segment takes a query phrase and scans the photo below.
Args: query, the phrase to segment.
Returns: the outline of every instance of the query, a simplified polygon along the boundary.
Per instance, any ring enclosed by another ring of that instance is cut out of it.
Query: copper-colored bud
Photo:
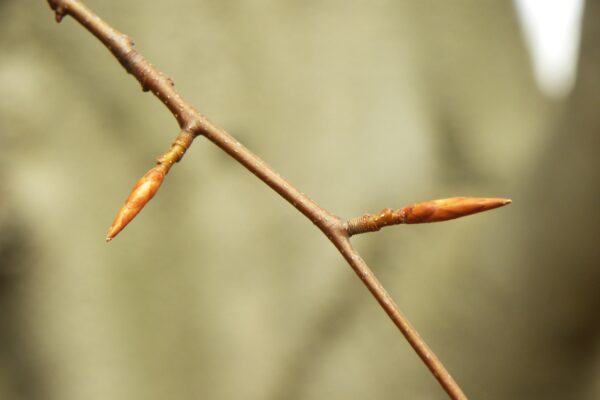
[[[404,223],[411,224],[437,222],[449,220],[497,208],[511,203],[511,199],[495,198],[475,198],[455,197],[445,199],[429,201],[415,204],[402,209]]]
[[[128,224],[155,195],[163,181],[168,170],[167,165],[159,164],[147,172],[137,183],[128,197],[125,203],[118,213],[114,221],[107,234],[106,240],[110,241]]]

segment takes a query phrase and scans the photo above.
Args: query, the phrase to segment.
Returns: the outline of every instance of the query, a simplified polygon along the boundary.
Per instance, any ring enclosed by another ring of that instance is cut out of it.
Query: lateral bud
[[[147,172],[137,183],[131,192],[123,206],[118,213],[107,234],[106,240],[109,241],[113,239],[141,210],[155,195],[162,183],[169,169],[170,165],[166,164],[158,164]]]
[[[439,222],[453,219],[497,208],[511,203],[511,200],[500,198],[477,198],[456,197],[444,199],[435,200],[418,203],[404,208],[401,211],[403,223],[408,224]]]
[[[194,139],[194,135],[188,131],[182,130],[172,144],[169,150],[157,159],[157,165],[148,171],[137,183],[128,197],[125,203],[117,215],[106,236],[106,242],[111,241],[141,210],[154,196],[158,190],[170,168],[176,163],[180,161]]]
[[[377,231],[386,226],[402,224],[412,224],[438,222],[449,220],[497,208],[511,203],[511,199],[495,198],[477,198],[455,197],[445,199],[435,200],[418,203],[400,209],[394,210],[387,208],[376,214],[365,214],[359,217],[354,218],[348,221],[346,230],[350,236],[357,234]]]

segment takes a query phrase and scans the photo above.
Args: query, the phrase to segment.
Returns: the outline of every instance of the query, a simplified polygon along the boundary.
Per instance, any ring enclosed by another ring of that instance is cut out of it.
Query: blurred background
[[[401,307],[472,399],[600,399],[600,111],[600,3],[575,1],[374,1],[174,0],[167,2],[88,0],[88,6],[135,41],[139,50],[172,78],[182,95],[326,208],[345,218],[420,201],[457,195],[510,197],[515,202],[507,208],[443,224],[390,228],[352,240]],[[12,400],[177,399],[446,399],[445,394],[341,257],[311,223],[215,146],[200,137],[140,216],[110,244],[104,243],[105,232],[135,182],[168,147],[179,128],[157,99],[143,92],[100,43],[68,17],[58,26],[46,2],[0,0],[0,363],[0,398]]]

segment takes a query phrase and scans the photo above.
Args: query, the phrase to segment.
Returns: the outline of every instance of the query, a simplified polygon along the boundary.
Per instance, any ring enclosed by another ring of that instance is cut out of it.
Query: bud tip
[[[168,170],[168,166],[160,164],[151,169],[139,180],[127,199],[125,203],[118,213],[106,236],[107,243],[112,240],[141,210],[153,197],[161,185]]]

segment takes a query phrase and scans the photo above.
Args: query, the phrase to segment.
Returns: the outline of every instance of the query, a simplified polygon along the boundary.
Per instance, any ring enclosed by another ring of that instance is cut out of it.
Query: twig
[[[511,200],[500,198],[475,198],[456,197],[444,199],[435,200],[414,204],[401,209],[393,210],[389,208],[385,208],[376,214],[366,214],[349,220],[347,230],[350,236],[361,233],[377,231],[384,227],[393,225],[404,224],[414,224],[440,222],[494,209],[511,203]]]
[[[155,195],[173,164],[179,162],[193,141],[194,136],[186,131],[182,131],[173,143],[171,147],[167,152],[157,159],[157,165],[146,173],[138,182],[128,197],[124,205],[119,212],[109,230],[107,234],[106,240],[111,241],[141,210]]]
[[[350,221],[344,221],[323,208],[293,186],[263,161],[226,132],[209,121],[175,91],[173,81],[158,70],[134,48],[134,43],[130,38],[114,29],[81,3],[74,0],[47,0],[59,23],[65,15],[70,15],[101,41],[113,54],[123,67],[139,81],[144,91],[150,91],[165,104],[178,122],[181,132],[169,151],[157,160],[157,164],[138,182],[109,230],[106,240],[111,240],[142,208],[155,194],[171,166],[180,160],[194,138],[201,135],[210,140],[274,190],[316,225],[329,239],[343,256],[436,378],[451,399],[464,400],[466,396],[438,359],[399,310],[393,300],[349,241],[352,234],[376,230],[393,223],[394,217],[399,223],[408,221],[406,210],[395,213],[391,210],[384,212],[384,219],[366,215]],[[450,201],[438,201],[434,215],[453,213],[451,218],[469,214],[466,207],[453,207]],[[432,204],[412,206],[413,214],[423,217],[425,209]]]

